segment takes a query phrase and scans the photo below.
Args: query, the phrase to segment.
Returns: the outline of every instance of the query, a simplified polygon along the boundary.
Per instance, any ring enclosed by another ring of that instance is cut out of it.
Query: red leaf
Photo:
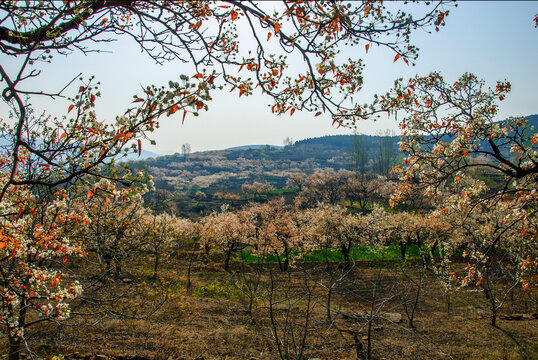
[[[281,25],[277,23],[274,24],[275,34],[279,32],[281,27]]]
[[[79,91],[79,93],[81,93],[85,91],[87,89],[83,86],[80,86]]]
[[[141,142],[140,138],[139,140],[138,138],[138,154],[140,158],[141,154],[142,148]]]
[[[279,74],[279,73],[278,69],[272,69],[272,74],[275,76]]]
[[[294,113],[296,109],[294,108],[292,108],[290,112],[290,116],[292,116]]]
[[[202,78],[202,74],[200,73],[198,73],[193,76],[193,77],[198,79],[201,78]]]
[[[92,103],[95,102],[96,97],[95,96],[93,93],[91,96],[91,101]]]
[[[321,111],[320,111],[316,113],[315,116],[316,117],[320,115],[321,115]]]
[[[371,44],[366,44],[365,46],[366,52],[367,54],[370,46],[370,45]]]
[[[173,105],[170,109],[168,114],[170,115],[175,113],[178,109],[179,111],[179,107],[176,103],[175,105]]]
[[[393,62],[395,62],[400,58],[400,54],[396,54],[395,58],[394,58]]]
[[[24,212],[24,208],[20,208],[19,212],[18,213],[17,219],[15,220],[19,220],[22,216]]]
[[[185,119],[187,112],[187,110],[184,110],[183,119],[182,120],[182,124],[184,124]]]
[[[75,107],[73,106],[75,105],[71,104],[68,109],[68,113]]]
[[[238,15],[238,13],[234,10],[232,10],[231,13],[231,17],[232,21],[235,21],[237,19]]]
[[[134,103],[141,102],[145,101],[144,100],[140,98],[136,98],[133,102]]]
[[[269,41],[270,37],[271,39],[272,34],[273,33],[269,32],[267,37],[267,41]]]

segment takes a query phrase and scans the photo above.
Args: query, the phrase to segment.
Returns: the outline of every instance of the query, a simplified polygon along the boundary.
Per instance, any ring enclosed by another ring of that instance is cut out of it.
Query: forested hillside
[[[363,170],[386,174],[401,158],[397,147],[398,136],[338,135],[302,140],[293,145],[280,148],[265,147],[257,149],[212,151],[192,153],[186,156],[178,153],[142,161],[132,162],[131,166],[136,169],[147,168],[153,176],[157,188],[170,191],[185,190],[192,187],[198,187],[210,192],[226,190],[238,190],[242,184],[257,181],[270,184],[278,188],[282,188],[291,174],[298,173],[311,174],[317,170],[330,169],[337,171],[341,169],[355,170],[362,166]]]
[[[291,145],[280,148],[269,146],[248,146],[246,150],[241,147],[223,150],[192,153],[186,156],[178,153],[145,160],[130,162],[133,169],[147,169],[153,177],[157,189],[172,191],[185,191],[193,188],[212,193],[219,191],[239,190],[242,184],[258,181],[279,188],[285,187],[287,179],[294,173],[304,173],[308,175],[320,170],[330,169],[334,170],[347,169],[364,173],[371,172],[381,175],[388,175],[393,166],[402,162],[403,155],[398,148],[399,137],[388,132],[387,135],[336,135],[300,140]],[[538,129],[538,115],[526,116],[530,126]]]

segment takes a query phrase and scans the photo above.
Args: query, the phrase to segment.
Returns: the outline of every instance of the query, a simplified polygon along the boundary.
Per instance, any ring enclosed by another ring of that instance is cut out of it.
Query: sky
[[[538,82],[538,32],[533,23],[534,14],[538,14],[538,2],[460,1],[457,8],[451,8],[446,24],[439,32],[428,33],[420,29],[412,34],[411,42],[421,49],[415,66],[407,66],[402,60],[393,64],[394,55],[384,48],[373,48],[366,54],[363,44],[349,50],[344,55],[365,60],[364,87],[355,97],[360,104],[370,101],[374,93],[383,93],[389,90],[395,79],[427,74],[432,71],[439,71],[450,83],[466,72],[472,72],[492,87],[497,81],[508,79],[512,84],[512,92],[500,107],[499,120],[511,116],[538,114],[537,86]],[[162,119],[160,128],[152,135],[157,145],[142,144],[144,149],[161,154],[180,152],[182,143],[190,143],[192,151],[214,150],[243,145],[260,144],[282,145],[285,137],[295,140],[326,135],[351,134],[351,129],[333,127],[330,118],[322,116],[316,117],[306,112],[296,112],[292,118],[288,115],[279,116],[273,115],[268,107],[270,99],[262,95],[238,98],[236,93],[215,93],[208,112],[202,112],[199,117],[190,117],[182,124],[180,115]],[[42,72],[34,86],[58,91],[81,71],[86,78],[94,74],[101,83],[102,96],[97,103],[97,114],[104,119],[112,119],[126,110],[131,104],[134,94],[140,93],[143,87],[150,84],[163,85],[190,71],[184,64],[174,62],[158,66],[146,55],[140,52],[138,45],[126,38],[114,43],[103,46],[104,53],[86,55],[74,54],[67,57],[56,56],[52,63],[40,67]],[[357,132],[375,134],[386,129],[397,130],[395,119],[381,119],[377,121],[366,120],[357,124]],[[57,101],[51,105],[32,98],[34,105],[44,107],[53,114],[64,115],[68,106],[68,101]],[[3,67],[17,69],[17,60],[0,57]],[[0,107],[0,117],[6,117],[6,107],[3,103]]]

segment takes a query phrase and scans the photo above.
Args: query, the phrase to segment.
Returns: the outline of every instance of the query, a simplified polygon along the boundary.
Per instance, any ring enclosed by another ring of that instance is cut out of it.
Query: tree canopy
[[[10,359],[18,359],[29,310],[45,315],[42,320],[59,321],[69,315],[69,301],[78,296],[82,290],[75,279],[60,265],[69,255],[84,256],[84,248],[71,236],[73,227],[84,226],[86,219],[79,216],[78,205],[71,199],[74,192],[87,191],[87,199],[100,193],[106,207],[111,200],[123,201],[146,190],[141,188],[131,194],[128,187],[144,179],[142,171],[135,174],[115,166],[114,158],[127,151],[141,151],[141,143],[158,125],[159,118],[164,115],[196,113],[207,108],[213,91],[226,89],[240,96],[247,96],[257,89],[270,97],[274,114],[293,113],[300,110],[331,114],[335,124],[361,116],[362,109],[353,99],[361,88],[363,65],[361,59],[343,59],[339,52],[342,47],[362,45],[367,52],[374,45],[386,47],[394,51],[394,60],[413,61],[418,53],[411,41],[411,32],[420,28],[435,28],[444,24],[448,2],[442,1],[409,7],[399,5],[392,12],[381,2],[299,1],[271,4],[248,1],[80,1],[7,1],[0,3],[0,55],[16,66],[0,64],[0,80],[3,100],[11,110],[10,119],[2,120],[2,133],[7,143],[1,151],[0,172],[0,251],[2,315],[1,321],[6,327],[10,343]],[[138,43],[144,53],[158,63],[175,60],[185,64],[185,74],[163,86],[150,85],[133,98],[132,106],[110,123],[97,117],[95,109],[100,93],[98,80],[79,75],[59,91],[51,92],[45,84],[30,79],[38,80],[47,63],[76,52],[88,53],[108,50],[111,42],[122,37],[129,38]],[[64,115],[52,115],[31,106],[31,99],[37,96],[53,99],[66,98],[70,103]],[[302,68],[292,70],[287,61],[290,54],[301,59]],[[239,41],[240,35],[251,39],[252,47]],[[53,215],[63,208],[63,214]]]

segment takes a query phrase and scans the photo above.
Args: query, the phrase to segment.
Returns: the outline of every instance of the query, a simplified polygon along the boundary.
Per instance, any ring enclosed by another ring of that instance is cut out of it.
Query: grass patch
[[[234,286],[230,284],[225,282],[221,282],[218,280],[214,280],[212,283],[205,285],[200,286],[199,288],[194,291],[193,296],[201,298],[206,297],[217,299],[231,300],[237,302],[241,300],[242,295],[241,291]]]
[[[371,247],[361,246],[352,248],[350,254],[351,260],[356,261],[394,260],[399,260],[401,257],[400,249],[398,246],[390,245],[381,250]],[[339,261],[344,261],[343,253],[338,249],[327,249],[325,250],[313,250],[299,257],[297,253],[293,254],[300,261],[312,262]],[[419,245],[407,246],[406,259],[419,259],[421,255]],[[260,261],[258,257],[252,254],[249,249],[244,249],[240,255],[240,259],[247,263],[254,263]],[[260,260],[264,262],[278,262],[277,255],[269,255]],[[438,250],[433,254],[438,256]]]

